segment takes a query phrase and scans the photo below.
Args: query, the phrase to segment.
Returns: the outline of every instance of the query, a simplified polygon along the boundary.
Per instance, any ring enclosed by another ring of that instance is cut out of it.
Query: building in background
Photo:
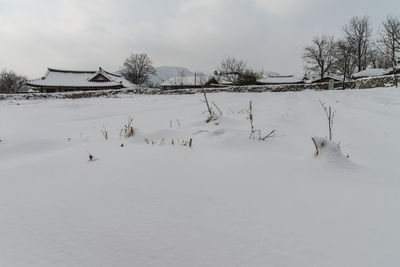
[[[134,87],[135,85],[128,81],[120,75],[105,71],[101,67],[96,71],[84,71],[64,70],[49,68],[43,77],[36,79],[27,81],[26,85],[37,89],[41,92],[47,93],[56,92],[78,91],[97,90],[108,90]]]

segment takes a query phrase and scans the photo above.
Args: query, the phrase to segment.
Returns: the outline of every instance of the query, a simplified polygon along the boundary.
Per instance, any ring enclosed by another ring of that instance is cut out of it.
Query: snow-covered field
[[[0,103],[0,233],[0,266],[326,266],[400,266],[400,89],[379,88],[374,90],[312,91],[281,93],[211,94],[207,97],[222,109],[224,115],[215,123],[205,124],[205,104],[201,102],[202,95],[176,96],[140,96],[69,100],[4,101]],[[315,158],[311,136],[327,136],[327,121],[318,100],[322,100],[336,109],[333,139],[341,145],[343,154],[350,156],[325,155]],[[249,140],[248,104],[253,99],[255,126],[266,131],[276,129],[277,136],[265,141]],[[120,130],[127,122],[131,115],[136,133],[132,138],[120,138]],[[193,148],[177,144],[193,137]],[[109,140],[105,140],[101,133],[104,128],[108,131]],[[143,138],[151,139],[155,144],[147,144]],[[96,160],[88,162],[90,152]]]

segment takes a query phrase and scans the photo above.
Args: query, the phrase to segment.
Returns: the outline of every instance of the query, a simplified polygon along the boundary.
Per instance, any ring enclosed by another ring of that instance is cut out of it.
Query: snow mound
[[[330,163],[342,163],[347,164],[345,163],[350,163],[349,157],[344,155],[341,150],[339,144],[324,137],[312,137],[312,140],[316,149],[316,151],[315,156],[318,158]]]
[[[388,74],[389,71],[385,69],[371,68],[373,69],[366,69],[357,73],[353,74],[353,77],[356,78],[371,77],[375,77],[384,75]]]

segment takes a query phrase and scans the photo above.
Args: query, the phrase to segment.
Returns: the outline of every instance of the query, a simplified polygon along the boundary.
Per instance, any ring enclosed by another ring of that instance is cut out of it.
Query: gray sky
[[[195,71],[212,72],[224,57],[232,56],[246,60],[249,66],[257,69],[302,75],[303,69],[301,57],[304,46],[308,44],[315,35],[332,34],[340,38],[342,26],[353,16],[369,15],[375,32],[388,14],[400,16],[400,0],[367,0],[363,1],[341,0],[332,1],[314,0],[142,0],[0,0],[0,69],[6,68],[33,78],[43,75],[47,67],[70,69],[95,69],[101,66],[110,71],[118,70],[129,53],[148,53],[155,65],[183,66]]]

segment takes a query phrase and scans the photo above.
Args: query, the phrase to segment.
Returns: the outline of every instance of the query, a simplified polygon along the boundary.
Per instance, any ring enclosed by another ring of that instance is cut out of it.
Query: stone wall
[[[381,87],[391,87],[395,86],[395,75],[386,75],[384,76],[374,77],[364,78],[358,79],[355,83],[354,89],[363,89]],[[398,80],[399,82],[400,80],[400,76],[398,73],[396,76]]]
[[[112,90],[90,91],[72,92],[58,93],[38,93],[16,94],[0,94],[0,100],[18,100],[41,99],[72,99],[98,97],[118,97],[122,95],[136,95],[140,94],[157,95],[174,95],[197,94],[202,93],[202,89],[198,88],[167,90],[148,88],[138,88],[134,89],[124,89]],[[252,93],[273,92],[284,92],[310,90],[328,90],[328,83],[316,83],[314,84],[299,84],[277,85],[238,86],[207,88],[203,89],[208,93],[221,93],[219,92],[241,93],[254,92]],[[345,82],[345,89],[362,89],[380,87],[388,87],[394,85],[394,75],[389,76],[384,76],[373,78],[368,78],[360,79],[355,82]],[[342,90],[342,82],[336,82],[333,87],[337,90]],[[397,75],[400,79],[400,75]]]

